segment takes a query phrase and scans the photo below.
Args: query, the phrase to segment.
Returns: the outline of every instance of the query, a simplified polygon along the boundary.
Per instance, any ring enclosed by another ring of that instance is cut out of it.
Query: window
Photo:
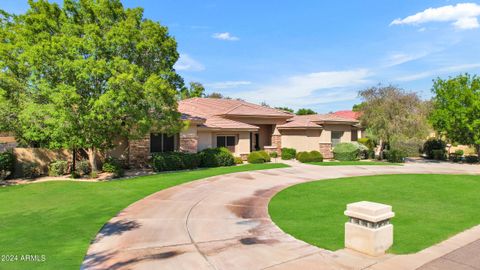
[[[235,146],[236,139],[235,136],[217,136],[217,147],[231,147]]]
[[[156,133],[157,134],[152,133],[150,136],[150,151],[151,153],[160,152],[173,152],[175,149],[175,138],[173,135],[171,136],[166,135],[168,134]]]
[[[352,129],[351,132],[351,141],[357,141],[358,139],[358,130],[354,129]]]
[[[332,147],[334,147],[339,143],[341,142],[341,139],[343,135],[343,131],[332,131],[331,134],[331,141]]]

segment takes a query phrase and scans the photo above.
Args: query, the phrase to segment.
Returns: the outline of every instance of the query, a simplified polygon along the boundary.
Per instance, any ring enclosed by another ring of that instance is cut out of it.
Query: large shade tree
[[[480,155],[480,77],[466,74],[447,79],[443,79],[439,78],[434,81],[432,89],[434,96],[432,101],[433,105],[433,109],[430,118],[431,123],[435,130],[452,142],[468,145],[474,145]]]
[[[379,146],[377,154],[381,154],[381,151],[386,144],[393,144],[414,139],[424,139],[428,136],[429,128],[427,117],[430,108],[429,103],[424,101],[415,92],[408,92],[400,88],[391,85],[385,86],[380,85],[368,88],[359,92],[359,96],[363,99],[359,109],[362,113],[360,119],[363,127],[367,127],[369,131],[379,140]]]
[[[168,34],[167,28],[154,21],[144,18],[142,8],[125,9],[119,0],[65,0],[62,6],[43,0],[36,1],[29,0],[30,8],[24,15],[10,15],[3,11],[0,16],[0,106],[2,106],[0,124],[2,129],[14,131],[18,139],[28,143],[32,142],[50,148],[87,149],[92,169],[96,170],[96,154],[98,150],[111,148],[119,136],[134,138],[143,137],[151,128],[169,133],[177,131],[182,126],[177,108],[177,98],[184,83],[173,67],[178,58],[176,41]]]

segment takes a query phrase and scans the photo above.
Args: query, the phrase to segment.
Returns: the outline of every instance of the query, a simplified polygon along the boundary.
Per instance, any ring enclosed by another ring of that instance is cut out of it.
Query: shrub
[[[38,163],[32,162],[24,162],[26,163],[22,163],[21,168],[23,177],[28,179],[32,179],[38,177],[42,175],[41,170]]]
[[[234,158],[235,164],[239,165],[242,164],[243,164],[243,159],[240,157],[236,157]]]
[[[479,160],[478,156],[470,155],[466,156],[465,157],[465,162],[472,164],[473,163],[478,163],[479,161]]]
[[[373,150],[375,147],[375,142],[370,138],[366,137],[364,138],[360,138],[358,139],[358,143],[359,143],[366,146],[369,150]]]
[[[222,147],[218,148],[209,148],[205,149],[200,152],[200,157],[201,161],[200,163],[200,167],[214,167],[227,166],[231,166],[235,164],[234,157],[230,151],[226,148]]]
[[[247,161],[252,164],[258,164],[268,162],[270,161],[270,156],[264,151],[254,151],[249,154],[247,158]]]
[[[443,149],[435,149],[431,151],[433,152],[432,153],[433,159],[438,160],[445,160],[446,158],[446,151]]]
[[[281,151],[281,156],[282,160],[290,160],[296,157],[296,150],[292,148],[282,148]]]
[[[6,152],[0,153],[0,180],[4,180],[6,179],[13,174],[14,170],[14,161],[15,159],[13,154],[10,150]]]
[[[102,171],[104,172],[113,173],[113,176],[116,177],[120,177],[124,175],[124,171],[121,162],[117,159],[112,157],[108,157],[104,162],[102,167]]]
[[[387,161],[393,163],[401,163],[405,162],[406,154],[405,152],[401,150],[394,149],[392,150],[387,151],[386,156]]]
[[[296,159],[300,162],[305,163],[310,162],[310,153],[306,151],[301,151],[303,152],[298,152],[296,155]]]
[[[463,156],[464,155],[464,151],[460,149],[457,149],[454,153],[459,156]]]
[[[157,153],[153,155],[153,167],[155,171],[171,171],[189,169],[194,169],[199,167],[201,161],[200,158],[200,154],[191,153],[175,152],[166,152],[162,153]]]
[[[318,151],[312,151],[311,150],[310,155],[311,162],[323,162],[323,155]]]
[[[446,152],[445,147],[446,149],[446,144],[443,140],[435,138],[430,138],[424,143],[423,147],[423,151],[428,159],[434,159],[435,155],[433,151],[435,150],[440,150],[444,152],[444,154],[443,155],[438,152],[439,151],[436,152],[436,156],[444,156]]]
[[[68,169],[68,162],[63,160],[58,160],[51,163],[48,168],[48,174],[51,176],[59,176],[64,175],[67,173]]]
[[[74,176],[82,176],[89,175],[91,171],[90,165],[88,161],[84,160],[81,161],[77,162],[76,163],[75,173],[76,175]],[[73,177],[76,178],[78,177]]]
[[[270,152],[269,154],[271,158],[277,158],[278,157],[278,153],[276,152]]]
[[[259,151],[258,151],[263,157],[265,160],[265,162],[269,162],[271,161],[271,157],[270,156],[266,151],[262,150],[261,150]]]
[[[374,159],[375,157],[375,151],[373,150],[368,150],[367,153],[367,158],[370,159]]]
[[[418,157],[422,151],[423,144],[423,140],[415,139],[409,139],[405,140],[402,140],[393,142],[390,144],[390,148],[402,151],[407,155],[405,156],[414,157]]]
[[[359,159],[359,156],[360,150],[358,146],[352,143],[338,143],[333,150],[334,156],[335,159],[341,161],[354,161]]]

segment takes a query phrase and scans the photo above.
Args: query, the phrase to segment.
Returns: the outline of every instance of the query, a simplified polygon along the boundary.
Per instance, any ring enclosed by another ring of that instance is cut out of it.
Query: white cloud
[[[467,64],[452,66],[445,67],[437,69],[422,72],[411,75],[400,77],[395,80],[399,81],[414,81],[420,79],[431,77],[435,77],[441,75],[456,72],[461,72],[466,71],[480,67],[480,63],[476,63],[472,64]]]
[[[175,69],[181,71],[201,71],[205,70],[205,67],[199,62],[191,57],[187,54],[180,54],[180,58],[179,59],[175,65]]]
[[[237,41],[240,39],[237,37],[232,35],[228,32],[224,32],[222,33],[214,33],[212,36],[213,38],[221,40],[233,41]]]
[[[226,89],[239,87],[240,86],[249,85],[252,83],[249,81],[224,81],[222,82],[217,82],[205,84],[206,87],[214,89]]]
[[[428,53],[424,52],[420,52],[422,53],[415,53],[411,54],[405,53],[394,53],[388,56],[388,57],[385,62],[385,67],[391,67],[403,64],[412,61],[425,57]]]
[[[367,83],[371,83],[368,79],[372,74],[366,69],[354,69],[356,70],[318,72],[300,75],[292,76],[272,84],[263,86],[258,89],[238,93],[232,96],[258,103],[264,101],[273,106],[290,106],[296,108],[304,106],[333,102],[338,101],[352,100],[356,98],[358,88]],[[355,86],[355,90],[350,88]]]
[[[480,16],[480,5],[473,3],[458,3],[460,4],[443,6],[438,8],[429,8],[423,11],[407,17],[402,19],[400,18],[393,20],[390,25],[413,24],[415,25],[430,22],[453,22],[452,24],[455,28],[460,29],[470,29],[479,27],[478,21],[476,17]]]

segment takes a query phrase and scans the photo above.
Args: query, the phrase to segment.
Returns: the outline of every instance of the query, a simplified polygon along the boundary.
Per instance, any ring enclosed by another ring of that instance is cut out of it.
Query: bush
[[[89,175],[91,171],[90,164],[88,161],[84,160],[78,162],[76,162],[75,175],[76,176],[82,176]],[[76,178],[78,177],[73,177]]]
[[[51,176],[61,176],[67,174],[68,168],[68,162],[63,160],[58,160],[51,163],[48,168],[48,174]]]
[[[235,164],[239,165],[242,164],[243,164],[243,159],[240,157],[236,157],[234,158]]]
[[[359,143],[365,146],[370,150],[373,150],[375,147],[376,146],[374,141],[370,138],[366,137],[364,138],[360,138],[358,139],[358,143]]]
[[[219,148],[209,148],[205,149],[200,152],[200,167],[214,167],[227,166],[231,166],[235,164],[234,156],[232,154],[227,148],[221,147]]]
[[[102,167],[102,171],[104,172],[113,173],[113,176],[116,177],[120,177],[124,175],[124,171],[121,162],[117,159],[112,157],[108,157],[104,162]]]
[[[292,148],[282,148],[281,151],[281,156],[282,160],[290,160],[296,157],[296,150]]]
[[[445,151],[446,145],[446,144],[443,140],[434,138],[430,138],[424,143],[423,147],[423,151],[428,159],[434,159],[436,155],[438,157],[445,156],[446,150]],[[440,154],[440,151],[438,151],[434,155],[434,150],[441,150],[442,153],[444,154]]]
[[[270,152],[269,154],[271,158],[277,158],[278,157],[278,153],[276,152]]]
[[[335,159],[341,161],[354,161],[359,159],[359,155],[360,151],[358,145],[351,143],[338,143],[333,150],[334,156]]]
[[[418,157],[422,151],[423,145],[423,140],[415,139],[408,139],[406,140],[402,140],[393,142],[390,144],[390,148],[393,149],[402,151],[409,157]]]
[[[268,162],[270,162],[270,156],[264,151],[254,151],[249,154],[247,158],[247,161],[252,164],[258,164]]]
[[[405,162],[406,154],[404,151],[400,150],[393,149],[393,150],[386,151],[385,156],[388,162],[395,163],[401,163]]]
[[[15,159],[13,154],[10,150],[6,152],[0,153],[0,180],[4,180],[6,179],[13,174],[14,170],[14,161]]]
[[[443,149],[436,149],[432,150],[433,159],[438,160],[445,160],[446,158],[446,151]]]
[[[375,159],[375,151],[373,150],[368,150],[367,153],[367,158],[370,159]]]
[[[472,164],[473,163],[478,163],[479,161],[479,160],[478,156],[470,155],[466,156],[465,157],[465,162],[468,163]]]
[[[165,152],[163,153],[155,153],[153,156],[153,167],[155,171],[172,171],[188,169],[194,169],[199,167],[201,160],[200,154],[191,153],[175,152]]]
[[[323,162],[323,155],[318,151],[311,151],[310,154],[311,162]]]
[[[460,149],[457,149],[454,153],[459,156],[463,156],[464,155],[464,151]]]
[[[305,151],[301,151],[303,152],[298,152],[296,155],[296,159],[300,162],[305,163],[310,162],[310,156],[309,152]]]
[[[41,176],[42,174],[41,170],[38,163],[32,162],[24,162],[26,163],[22,163],[21,168],[23,177],[27,179],[32,179]]]

